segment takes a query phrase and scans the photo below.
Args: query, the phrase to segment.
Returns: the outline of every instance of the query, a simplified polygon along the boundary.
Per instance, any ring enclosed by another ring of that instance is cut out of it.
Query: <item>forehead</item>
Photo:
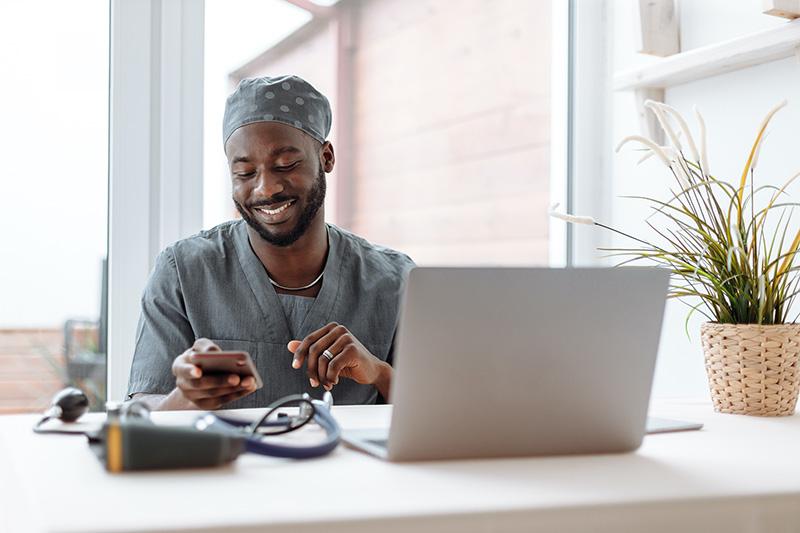
[[[310,147],[309,136],[296,128],[277,122],[258,122],[239,127],[229,138],[225,146],[225,153],[229,160],[242,157],[250,158],[267,156],[275,150],[289,146],[302,150],[306,150]]]

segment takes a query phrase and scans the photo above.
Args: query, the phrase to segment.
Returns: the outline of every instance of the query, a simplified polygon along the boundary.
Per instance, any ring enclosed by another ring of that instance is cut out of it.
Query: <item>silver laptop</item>
[[[350,445],[392,461],[620,452],[635,450],[642,443],[669,278],[667,270],[649,268],[416,268],[410,273],[402,308],[395,354],[395,373],[391,395],[393,409],[390,427],[345,432],[344,439]],[[660,431],[699,427],[686,422],[655,421]]]

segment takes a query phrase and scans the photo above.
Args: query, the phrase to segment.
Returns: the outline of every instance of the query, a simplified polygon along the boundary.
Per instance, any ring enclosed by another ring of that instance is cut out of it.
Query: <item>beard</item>
[[[270,244],[281,247],[285,247],[294,243],[307,231],[320,208],[324,203],[326,192],[326,182],[324,170],[320,168],[317,178],[307,195],[300,216],[295,225],[288,233],[276,234],[256,219],[253,215],[234,199],[233,201],[238,211],[247,224],[258,233],[260,237]],[[270,198],[268,204],[273,204],[291,200],[291,197],[280,194]],[[264,202],[249,204],[248,209],[268,205]]]

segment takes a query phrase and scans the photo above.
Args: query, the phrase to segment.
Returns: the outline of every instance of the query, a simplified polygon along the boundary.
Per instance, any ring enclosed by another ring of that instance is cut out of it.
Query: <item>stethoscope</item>
[[[303,459],[323,456],[334,450],[341,440],[341,429],[331,413],[333,398],[330,392],[326,391],[321,400],[312,398],[307,393],[283,397],[267,406],[265,414],[253,423],[210,412],[197,416],[191,427],[199,432],[216,432],[230,438],[245,441],[245,452],[284,458]],[[50,407],[32,429],[38,433],[63,433],[76,434],[76,432],[40,427],[48,420],[57,418],[64,422],[74,422],[88,411],[89,401],[85,393],[75,388],[67,388],[56,394]],[[313,421],[325,431],[325,438],[320,442],[309,445],[292,445],[267,441],[267,437],[287,434],[303,427]],[[108,417],[114,417],[122,421],[149,421],[150,411],[143,402],[134,401],[109,408]],[[297,407],[297,414],[289,415],[282,410],[289,407]]]
[[[250,423],[210,412],[200,416],[194,421],[194,428],[200,431],[216,431],[231,436],[243,436],[247,438],[246,448],[247,452],[276,457],[303,459],[326,455],[336,448],[341,440],[341,430],[330,411],[333,401],[332,393],[326,391],[321,400],[311,398],[307,393],[284,397],[267,406],[265,414],[257,421]],[[265,441],[263,437],[286,434],[301,428],[313,421],[325,431],[326,435],[323,441],[312,445],[294,446]],[[297,415],[288,415],[278,410],[295,406],[299,409]],[[271,419],[276,413],[278,418]]]

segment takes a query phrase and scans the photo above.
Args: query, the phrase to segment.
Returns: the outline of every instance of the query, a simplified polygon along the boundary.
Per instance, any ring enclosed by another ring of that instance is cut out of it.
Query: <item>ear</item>
[[[333,145],[328,141],[322,144],[319,154],[320,160],[320,164],[325,173],[329,173],[333,170],[335,162],[335,157]]]

